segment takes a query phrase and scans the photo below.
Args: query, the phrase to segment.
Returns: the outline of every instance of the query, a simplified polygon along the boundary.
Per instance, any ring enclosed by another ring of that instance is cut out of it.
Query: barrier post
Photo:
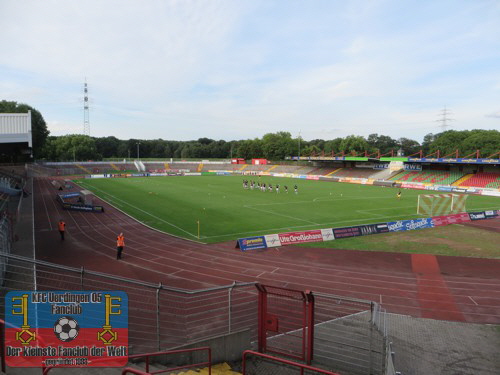
[[[307,321],[307,350],[306,362],[309,366],[313,360],[314,344],[314,335],[315,313],[315,300],[312,291],[306,291],[308,312],[307,313],[308,318]]]
[[[157,342],[157,346],[159,351],[161,351],[161,347],[160,326],[160,291],[162,287],[162,283],[160,282],[156,291],[156,324]]]

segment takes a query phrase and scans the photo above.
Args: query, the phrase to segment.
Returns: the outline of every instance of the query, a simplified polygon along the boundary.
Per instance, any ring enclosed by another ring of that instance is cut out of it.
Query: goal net
[[[467,195],[451,194],[434,194],[432,195],[419,195],[418,198],[417,214],[432,216],[437,216],[462,212],[466,212],[466,205]]]

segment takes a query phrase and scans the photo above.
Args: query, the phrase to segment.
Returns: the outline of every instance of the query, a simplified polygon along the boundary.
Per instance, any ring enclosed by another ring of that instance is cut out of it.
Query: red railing
[[[277,287],[260,284],[255,284],[259,292],[258,307],[258,344],[259,352],[268,352],[306,361],[309,365],[312,360],[313,354],[314,316],[314,295],[309,291],[303,291]],[[280,346],[276,346],[276,339],[280,336],[289,340],[290,351],[284,351]]]
[[[242,368],[242,375],[251,375],[246,372],[247,370],[246,364],[247,356],[250,355],[259,357],[264,358],[268,360],[294,367],[300,369],[300,374],[303,375],[304,370],[313,371],[319,374],[332,375],[339,375],[338,373],[334,373],[330,371],[318,368],[304,364],[295,362],[281,358],[276,357],[262,353],[257,352],[249,350],[243,351]]]
[[[123,375],[126,374],[146,375],[150,375],[149,373],[143,372],[143,371],[128,367],[123,369],[121,374]]]

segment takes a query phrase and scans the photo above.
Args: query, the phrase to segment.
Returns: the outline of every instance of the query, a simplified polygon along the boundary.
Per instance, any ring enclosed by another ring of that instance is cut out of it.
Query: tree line
[[[385,154],[400,151],[407,156],[423,151],[424,156],[439,151],[442,156],[453,153],[458,148],[461,157],[474,153],[479,149],[483,158],[500,151],[500,132],[496,130],[468,130],[460,131],[450,130],[435,134],[430,133],[425,136],[422,143],[406,138],[393,138],[387,135],[371,134],[367,137],[352,135],[328,140],[318,139],[306,141],[298,137],[292,137],[290,132],[283,131],[265,134],[260,138],[229,141],[205,138],[189,141],[181,141],[158,139],[149,140],[137,139],[122,140],[113,136],[103,137],[93,137],[77,134],[61,136],[51,136],[42,115],[35,109],[27,105],[14,102],[0,101],[0,113],[26,112],[29,108],[32,112],[33,152],[36,160],[59,161],[84,160],[101,160],[107,158],[118,158],[122,159],[139,158],[214,159],[243,158],[247,160],[253,158],[264,158],[272,160],[282,160],[291,156],[306,156],[344,152],[346,154],[358,153]]]

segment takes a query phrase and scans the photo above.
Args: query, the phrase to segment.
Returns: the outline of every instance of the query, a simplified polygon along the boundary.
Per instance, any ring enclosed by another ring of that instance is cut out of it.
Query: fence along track
[[[253,283],[234,283],[230,285],[191,291],[166,287],[160,284],[154,284],[86,270],[69,267],[9,254],[0,254],[0,260],[8,264],[4,279],[3,295],[10,290],[33,290],[32,274],[34,265],[36,266],[37,290],[123,290],[129,295],[129,342],[131,352],[139,353],[177,347],[218,335],[226,334],[242,329],[256,327],[256,291]],[[5,307],[3,297],[0,303],[3,311]]]
[[[257,338],[257,290],[254,283],[238,283],[198,290],[184,290],[92,271],[70,267],[8,254],[0,254],[0,261],[7,265],[4,280],[3,294],[10,290],[33,290],[33,268],[36,267],[37,290],[123,290],[129,295],[129,342],[131,354],[170,349],[244,329],[250,329],[252,340]],[[353,374],[364,374],[370,371],[374,374],[382,374],[387,367],[386,359],[387,331],[385,327],[384,314],[379,305],[372,302],[320,293],[315,295],[316,302],[315,347],[314,362],[317,366],[346,370]],[[3,312],[5,307],[3,297],[0,302]],[[294,333],[286,332],[283,337]]]

